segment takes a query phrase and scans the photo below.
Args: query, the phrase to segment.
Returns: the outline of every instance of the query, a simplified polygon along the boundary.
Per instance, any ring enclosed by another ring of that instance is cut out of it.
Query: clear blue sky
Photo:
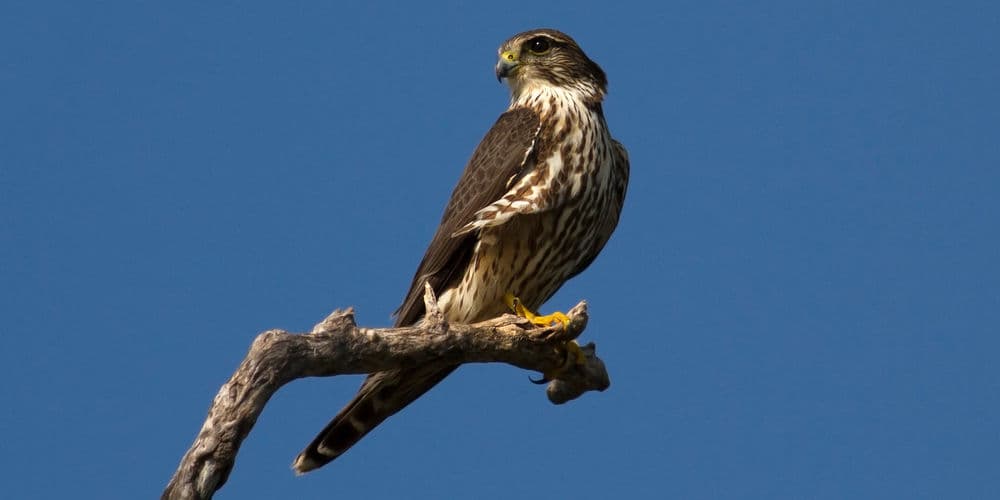
[[[631,153],[633,182],[619,230],[593,268],[566,286],[544,309],[563,309],[586,297],[594,314],[584,340],[595,341],[613,376],[611,389],[556,408],[524,371],[500,365],[466,367],[329,467],[297,479],[288,468],[294,456],[353,394],[360,378],[298,380],[269,402],[218,498],[987,498],[1000,491],[1000,222],[1000,7],[985,1],[946,7],[925,2],[557,2],[367,6],[359,2],[237,2],[5,3],[0,16],[0,314],[4,341],[0,353],[0,466],[8,498],[149,498],[158,495],[199,428],[210,402],[259,331],[274,327],[304,331],[334,308],[354,305],[362,325],[388,325],[464,163],[509,97],[493,76],[496,45],[515,32],[548,25],[571,33],[610,76],[607,120]]]

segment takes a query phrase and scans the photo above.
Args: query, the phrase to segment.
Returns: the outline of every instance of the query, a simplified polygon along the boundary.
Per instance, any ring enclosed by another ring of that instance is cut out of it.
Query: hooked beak
[[[519,64],[518,58],[514,51],[504,51],[500,56],[495,69],[498,82],[505,78],[507,78]]]

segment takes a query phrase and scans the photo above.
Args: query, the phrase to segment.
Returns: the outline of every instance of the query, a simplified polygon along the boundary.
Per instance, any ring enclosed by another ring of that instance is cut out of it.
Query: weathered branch
[[[368,373],[428,364],[454,365],[459,363],[500,362],[544,373],[554,373],[566,366],[566,342],[580,336],[588,320],[586,302],[581,302],[567,313],[570,319],[569,328],[534,326],[522,318],[509,315],[471,325],[445,323],[432,292],[428,286],[425,296],[427,315],[423,321],[411,327],[374,329],[357,327],[352,309],[335,311],[307,334],[294,334],[279,330],[264,331],[254,340],[244,361],[217,394],[197,438],[184,456],[161,498],[210,498],[227,480],[242,441],[246,438],[269,399],[283,385],[302,377]],[[561,404],[592,390],[604,391],[610,383],[605,367],[592,343],[582,347],[587,360],[561,371],[547,387],[547,396],[554,404]]]

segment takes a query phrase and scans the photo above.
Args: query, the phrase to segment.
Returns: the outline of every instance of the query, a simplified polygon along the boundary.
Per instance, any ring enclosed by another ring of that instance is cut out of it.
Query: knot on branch
[[[353,306],[342,310],[338,309],[333,312],[320,322],[314,326],[310,333],[314,334],[324,332],[333,332],[356,327]]]

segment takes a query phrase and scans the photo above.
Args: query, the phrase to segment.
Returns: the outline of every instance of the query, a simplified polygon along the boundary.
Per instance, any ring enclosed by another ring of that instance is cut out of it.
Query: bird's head
[[[606,92],[607,82],[604,71],[586,55],[576,42],[568,35],[552,29],[536,29],[515,35],[503,43],[498,50],[499,59],[496,66],[496,73],[498,80],[506,78],[515,99],[524,92],[541,86],[558,87],[579,92],[586,98],[600,101]]]

